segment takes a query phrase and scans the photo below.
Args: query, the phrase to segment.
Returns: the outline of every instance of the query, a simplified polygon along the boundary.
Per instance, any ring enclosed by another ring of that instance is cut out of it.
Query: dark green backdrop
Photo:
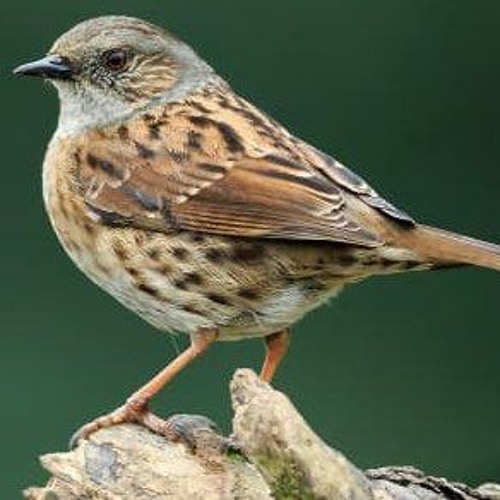
[[[43,213],[40,174],[44,148],[56,123],[57,101],[51,87],[28,79],[13,79],[10,68],[42,54],[57,36],[82,18],[109,13],[127,13],[162,23],[196,47],[235,87],[300,135],[354,167],[390,199],[420,220],[500,242],[498,198],[500,194],[500,63],[500,2],[496,0],[261,0],[201,0],[48,2],[3,0],[0,8],[2,125],[1,203],[2,209],[0,318],[1,330],[0,422],[3,463],[0,498],[15,498],[17,489],[45,479],[35,460],[39,453],[64,449],[69,435],[81,422],[115,406],[175,353],[175,343],[140,321],[87,281],[62,253]],[[286,391],[321,435],[364,468],[385,464],[413,464],[435,474],[475,483],[500,479],[500,335],[498,321],[500,275],[488,270],[465,269],[370,280],[346,291],[336,302],[310,315],[296,329],[292,350],[275,383]],[[228,429],[231,413],[226,383],[236,366],[259,367],[261,352],[259,341],[220,345],[181,377],[155,401],[159,412],[204,412]],[[184,336],[175,342],[185,346]]]

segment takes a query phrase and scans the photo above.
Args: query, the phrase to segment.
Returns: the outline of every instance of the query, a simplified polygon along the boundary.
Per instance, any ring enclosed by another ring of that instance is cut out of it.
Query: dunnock
[[[304,142],[234,92],[228,84],[188,46],[163,29],[131,17],[109,16],[84,21],[60,37],[43,59],[16,68],[16,74],[39,76],[51,81],[58,90],[61,106],[58,127],[48,149],[43,169],[45,203],[54,230],[71,259],[94,282],[154,326],[165,331],[182,331],[191,335],[191,346],[127,400],[121,408],[82,427],[75,437],[84,437],[98,428],[126,421],[136,421],[168,436],[170,425],[147,411],[147,403],[158,390],[214,341],[264,337],[268,349],[260,376],[269,382],[287,349],[291,324],[338,293],[345,285],[373,275],[471,264],[500,270],[500,247],[416,223],[411,217],[381,197],[366,182],[335,159]]]

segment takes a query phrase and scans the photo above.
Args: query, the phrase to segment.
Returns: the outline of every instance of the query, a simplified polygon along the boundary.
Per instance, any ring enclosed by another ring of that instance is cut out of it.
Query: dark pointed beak
[[[69,62],[65,58],[55,55],[49,55],[41,59],[22,65],[14,69],[13,74],[18,75],[35,76],[50,79],[68,80],[72,78],[73,72]]]

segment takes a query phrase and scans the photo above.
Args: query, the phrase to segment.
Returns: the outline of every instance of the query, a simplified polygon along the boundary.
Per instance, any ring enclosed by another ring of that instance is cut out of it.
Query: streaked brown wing
[[[193,155],[168,150],[160,140],[146,147],[135,141],[96,136],[78,148],[79,180],[89,208],[103,223],[130,226],[164,232],[181,229],[216,234],[249,237],[335,241],[370,247],[381,244],[379,237],[358,222],[347,205],[350,199],[357,197],[388,215],[402,219],[404,215],[381,198],[356,176],[342,167],[318,157],[320,165],[313,166],[270,153],[252,157],[241,152],[229,160],[217,161],[200,153]]]
[[[322,160],[316,163],[314,166],[335,183],[355,194],[365,203],[381,212],[385,215],[401,223],[413,226],[415,222],[408,214],[391,204],[377,193],[367,182],[344,165],[330,156],[314,148],[310,147]]]

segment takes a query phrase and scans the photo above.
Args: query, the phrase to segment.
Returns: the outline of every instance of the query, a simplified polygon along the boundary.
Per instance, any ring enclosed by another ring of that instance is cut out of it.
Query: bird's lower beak
[[[41,59],[22,65],[14,69],[13,73],[16,75],[21,75],[34,76],[51,79],[67,80],[72,78],[73,73],[72,68],[66,59],[56,55],[49,55]]]

